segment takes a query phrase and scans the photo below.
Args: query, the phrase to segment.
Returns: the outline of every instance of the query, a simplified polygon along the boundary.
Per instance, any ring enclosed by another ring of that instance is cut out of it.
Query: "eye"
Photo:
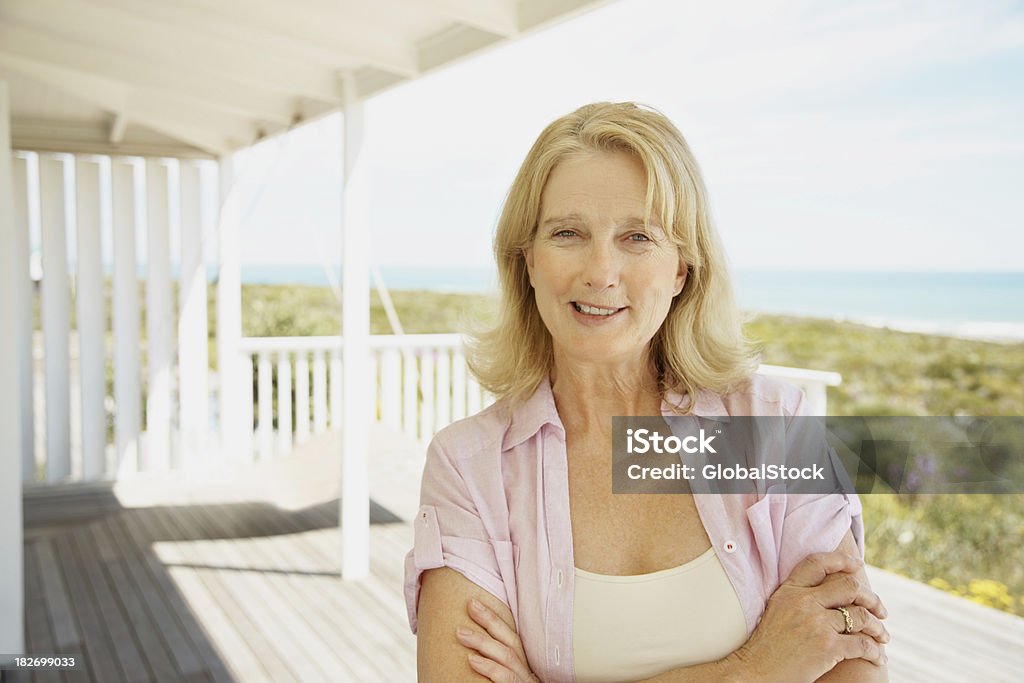
[[[641,242],[648,242],[652,240],[647,234],[643,233],[634,233],[629,236],[630,241]]]
[[[571,229],[560,229],[554,233],[553,237],[570,237],[576,235],[575,231]]]

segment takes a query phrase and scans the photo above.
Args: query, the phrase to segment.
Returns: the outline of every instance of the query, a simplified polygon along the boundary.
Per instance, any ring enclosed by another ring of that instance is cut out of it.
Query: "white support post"
[[[347,579],[359,579],[369,575],[369,515],[368,460],[370,413],[366,397],[370,394],[368,368],[370,320],[369,259],[369,168],[365,158],[361,158],[364,139],[364,103],[360,100],[354,72],[346,72],[341,78],[344,170],[342,184],[343,330],[343,362],[344,372],[342,448],[342,474],[340,508],[342,547],[342,576]]]
[[[105,407],[106,385],[105,328],[101,234],[100,178],[101,166],[99,162],[78,159],[76,164],[77,248],[77,326],[79,346],[82,464],[82,478],[87,482],[104,477],[106,466],[106,420]]]
[[[241,353],[239,347],[242,331],[241,300],[240,251],[242,209],[239,193],[232,190],[235,181],[232,156],[226,155],[220,159],[219,168],[220,188],[220,205],[218,229],[219,239],[219,272],[217,284],[217,343],[219,386],[218,400],[222,457],[232,460],[252,461],[252,404],[251,361],[248,356]]]
[[[30,253],[29,241],[28,166],[26,158],[12,157],[13,183],[13,233],[9,241],[13,261],[11,265],[15,320],[12,327],[18,372],[18,399],[16,403],[20,418],[22,477],[24,481],[36,481],[36,468],[34,434],[34,372],[33,341],[34,321],[32,284],[29,271]]]
[[[146,446],[142,467],[143,471],[165,472],[170,468],[170,429],[172,398],[172,375],[174,362],[173,333],[173,312],[170,261],[168,178],[168,167],[154,158],[146,161],[147,236],[146,301],[148,383],[146,407]]]
[[[141,420],[140,318],[136,247],[135,190],[136,163],[116,160],[112,164],[111,194],[113,202],[112,222],[114,255],[113,292],[114,374],[116,472],[118,476],[136,472],[138,468],[139,437]]]
[[[70,297],[66,238],[67,230],[64,175],[64,162],[62,158],[40,157],[40,185],[43,275],[42,288],[42,314],[45,358],[46,452],[46,478],[51,484],[71,476],[70,441],[70,400],[69,315]]]
[[[206,461],[209,404],[208,381],[209,365],[207,307],[207,286],[200,195],[201,184],[200,169],[197,164],[181,161],[180,166],[180,183],[181,205],[180,219],[181,235],[181,268],[179,298],[178,339],[179,367],[179,414],[181,437],[182,461],[190,467]]]
[[[0,334],[0,665],[13,663],[4,655],[25,654],[22,508],[21,437],[22,416],[16,408],[19,401],[17,335]],[[0,79],[0,244],[9,245],[16,242],[15,233],[18,229],[13,212],[12,163],[9,96],[6,82]],[[20,256],[16,249],[0,248],[0,329],[20,332],[18,326],[23,323],[19,315],[17,298],[22,286],[15,279],[21,271],[13,262]]]
[[[279,354],[277,366],[278,416],[278,426],[279,440],[278,453],[282,455],[290,453],[292,449],[292,422],[291,409],[292,401],[291,396],[292,384],[291,357],[289,352],[283,351]]]

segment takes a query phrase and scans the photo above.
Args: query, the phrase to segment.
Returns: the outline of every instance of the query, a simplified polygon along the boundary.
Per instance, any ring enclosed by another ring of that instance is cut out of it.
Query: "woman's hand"
[[[468,611],[471,618],[485,630],[482,632],[471,629],[458,628],[456,636],[460,643],[478,653],[469,655],[469,665],[473,670],[489,679],[493,683],[541,683],[529,668],[521,640],[517,632],[476,599],[470,601]]]
[[[729,657],[747,667],[756,667],[760,681],[814,681],[844,660],[861,658],[881,667],[887,660],[883,644],[889,641],[889,634],[880,622],[887,614],[879,598],[859,576],[864,576],[862,560],[839,552],[811,554],[801,562],[770,597],[761,621],[747,642]],[[846,625],[844,615],[835,608],[846,607],[853,621],[852,633],[843,634]]]

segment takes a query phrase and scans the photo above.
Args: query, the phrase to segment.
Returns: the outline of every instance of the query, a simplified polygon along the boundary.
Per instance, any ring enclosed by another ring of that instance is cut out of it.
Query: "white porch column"
[[[22,474],[23,481],[34,481],[36,477],[34,434],[34,375],[33,336],[34,324],[32,283],[29,272],[30,249],[29,244],[28,168],[26,158],[12,157],[13,181],[13,233],[9,242],[13,260],[11,264],[15,314],[15,322],[11,328],[15,341],[19,388],[17,405],[20,415],[21,434]]]
[[[21,255],[16,249],[2,248],[0,252],[0,329],[16,331],[16,335],[0,334],[0,653],[24,654],[24,619],[21,463],[21,414],[16,408],[20,399],[18,377],[18,339],[22,332],[17,300],[23,286],[15,281],[22,271],[14,263]],[[19,227],[14,222],[9,97],[6,81],[0,80],[0,245],[18,244],[15,234]],[[0,658],[0,664],[11,663]]]
[[[138,471],[138,451],[141,416],[140,323],[135,226],[135,183],[136,165],[130,160],[112,160],[111,194],[113,203],[112,224],[114,261],[113,274],[113,295],[114,373],[116,472],[117,476]]]
[[[42,315],[45,361],[46,451],[46,480],[53,483],[71,475],[70,445],[70,364],[69,349],[70,300],[66,238],[67,230],[64,173],[64,159],[48,156],[39,158],[43,274],[42,287]]]
[[[172,394],[173,348],[173,311],[171,286],[168,202],[168,167],[156,159],[148,159],[146,164],[147,234],[146,302],[148,385],[146,395],[146,446],[140,470],[161,472],[170,469],[170,429]]]
[[[81,412],[82,480],[89,481],[101,478],[105,470],[106,420],[104,401],[106,393],[105,356],[105,326],[103,292],[100,203],[100,164],[96,161],[77,160],[76,165],[77,246],[77,325],[79,345],[80,389]]]
[[[217,341],[219,388],[218,403],[223,457],[230,460],[252,461],[253,393],[251,363],[240,352],[239,346],[242,332],[241,311],[240,255],[242,210],[238,192],[231,191],[235,180],[232,155],[226,155],[220,159],[219,168],[220,190],[220,204],[218,225],[219,243],[219,273],[217,287]]]
[[[370,320],[369,261],[369,166],[361,156],[364,137],[364,105],[359,96],[354,74],[348,71],[341,77],[343,131],[342,140],[344,157],[342,199],[343,344],[342,449],[342,484],[340,507],[342,546],[342,577],[353,580],[369,575],[369,517],[368,456],[370,417],[369,341]]]
[[[205,462],[209,407],[208,384],[207,380],[209,364],[208,355],[207,288],[200,196],[200,169],[197,164],[181,161],[180,168],[181,211],[180,215],[181,237],[181,269],[179,297],[178,347],[179,355],[179,398],[182,462],[191,465]]]

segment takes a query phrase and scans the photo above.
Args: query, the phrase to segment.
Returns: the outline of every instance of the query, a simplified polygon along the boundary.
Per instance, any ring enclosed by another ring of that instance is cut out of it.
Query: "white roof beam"
[[[49,31],[53,24],[53,16],[60,16],[68,28],[60,36],[129,54],[133,58],[145,61],[186,66],[202,72],[213,73],[260,89],[273,91],[283,95],[297,95],[332,103],[338,103],[333,70],[313,67],[307,62],[282,58],[279,54],[259,45],[231,43],[193,31],[189,32],[187,49],[183,49],[181,32],[158,21],[139,19],[127,13],[95,4],[86,4],[78,0],[5,0],[0,16],[41,31]]]
[[[105,123],[79,123],[29,120],[14,118],[11,122],[12,137],[17,148],[34,151],[84,154],[215,159],[216,155],[182,141],[127,140],[113,149],[107,139],[109,128]]]
[[[218,40],[274,52],[283,58],[337,68],[349,68],[362,64],[369,64],[379,69],[410,77],[418,75],[418,66],[411,51],[404,46],[388,47],[382,43],[372,47],[370,52],[352,49],[337,36],[327,40],[316,40],[292,32],[282,33],[278,22],[248,18],[227,18],[223,8],[215,7],[210,10],[195,7],[195,3],[148,2],[141,0],[105,0],[105,5],[114,6],[126,13],[193,33],[206,35]]]
[[[177,21],[185,21],[191,30],[213,32],[241,41],[257,40],[259,44],[267,45],[266,40],[273,40],[274,44],[316,56],[322,64],[345,68],[368,66],[412,78],[420,74],[414,46],[397,38],[393,32],[360,21],[335,7],[319,4],[314,12],[293,0],[284,12],[279,0],[179,0],[174,10],[155,9],[152,0],[108,0],[127,10],[149,15],[159,12],[169,15],[173,12]]]
[[[55,37],[42,31],[6,23],[0,19],[0,52],[23,56],[34,61],[97,75],[135,87],[158,90],[183,100],[224,112],[257,118],[283,125],[290,123],[294,114],[294,102],[275,94],[209,74],[197,78],[187,69],[175,69],[173,64],[163,65],[148,64],[110,50]]]
[[[141,92],[101,78],[0,53],[0,65],[63,91],[122,118],[127,117],[137,123],[174,137],[179,137],[190,144],[218,155],[235,146],[236,140],[231,140],[231,136],[242,139],[236,142],[248,142],[255,134],[248,119],[216,112],[203,111],[158,92]]]
[[[417,0],[417,4],[428,8],[456,22],[492,33],[506,38],[516,36],[519,32],[517,9],[515,0],[427,0],[421,3]]]

